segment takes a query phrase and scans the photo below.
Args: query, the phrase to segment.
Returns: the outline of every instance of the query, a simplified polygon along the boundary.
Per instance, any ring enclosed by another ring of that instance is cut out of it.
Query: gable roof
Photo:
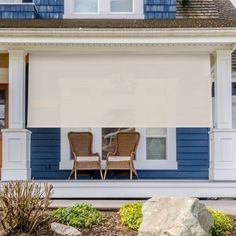
[[[230,0],[177,0],[177,10],[176,15],[177,19],[215,19],[232,20],[236,20],[236,8],[235,8]]]

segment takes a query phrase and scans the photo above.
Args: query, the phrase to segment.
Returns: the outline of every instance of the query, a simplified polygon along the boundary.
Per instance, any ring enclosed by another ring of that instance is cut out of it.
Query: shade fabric
[[[208,55],[177,55],[109,54],[88,54],[84,55],[74,54],[40,53],[31,53],[29,59],[29,94],[28,127],[212,127],[210,59]]]

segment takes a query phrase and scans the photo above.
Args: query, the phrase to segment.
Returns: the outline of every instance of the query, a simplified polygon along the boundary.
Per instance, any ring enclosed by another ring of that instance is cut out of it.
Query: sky
[[[231,1],[236,7],[236,0],[231,0]]]

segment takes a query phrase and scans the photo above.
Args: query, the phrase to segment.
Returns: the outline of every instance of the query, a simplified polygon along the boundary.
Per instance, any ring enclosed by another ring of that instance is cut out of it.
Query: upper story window
[[[3,4],[14,3],[22,3],[22,0],[0,0],[0,4],[5,3]]]
[[[130,19],[144,19],[143,12],[143,0],[72,0],[70,1],[65,1],[65,13],[64,18],[99,18]]]
[[[74,0],[74,12],[77,13],[98,13],[98,0]]]

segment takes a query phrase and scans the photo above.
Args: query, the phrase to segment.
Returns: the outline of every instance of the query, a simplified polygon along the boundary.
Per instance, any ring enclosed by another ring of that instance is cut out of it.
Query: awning
[[[210,59],[208,54],[191,55],[179,55],[121,54],[88,54],[84,55],[56,53],[31,53],[29,60],[29,95],[28,118],[28,127],[212,127]]]

